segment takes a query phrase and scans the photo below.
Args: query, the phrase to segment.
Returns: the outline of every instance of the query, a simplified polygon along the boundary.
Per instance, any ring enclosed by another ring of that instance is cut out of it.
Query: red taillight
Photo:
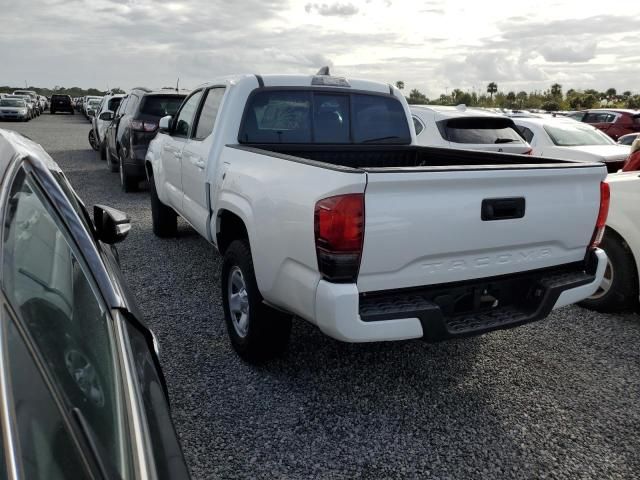
[[[533,151],[534,150],[530,149],[522,154],[526,155],[533,155]]]
[[[315,239],[318,264],[320,272],[327,280],[335,282],[355,282],[358,273],[362,251],[364,235],[364,194],[346,194],[322,199],[316,203],[314,215]]]
[[[149,132],[153,132],[158,128],[158,124],[154,122],[145,121],[139,120],[130,120],[130,126],[132,130]]]
[[[593,249],[597,248],[600,244],[604,235],[610,202],[610,189],[609,184],[605,182],[601,182],[600,187],[600,205],[595,228],[589,248]]]

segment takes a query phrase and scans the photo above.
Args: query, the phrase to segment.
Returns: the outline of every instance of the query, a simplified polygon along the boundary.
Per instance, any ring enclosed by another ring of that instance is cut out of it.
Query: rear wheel
[[[590,297],[581,302],[580,305],[598,311],[608,313],[618,312],[630,309],[638,302],[638,278],[633,257],[626,242],[616,235],[607,230],[601,246],[602,249],[607,253],[608,259],[603,281],[596,292]]]
[[[88,136],[88,140],[90,145],[94,151],[98,151],[99,147],[97,141],[94,130],[92,128],[89,132]]]
[[[256,281],[250,248],[247,240],[234,240],[224,254],[221,277],[221,292],[227,330],[234,350],[245,360],[251,363],[259,363],[282,354],[286,349],[289,341],[291,328],[291,316],[274,309],[264,304]]]
[[[160,200],[157,193],[154,176],[149,176],[149,185],[152,219],[152,226],[154,234],[159,237],[163,238],[175,236],[177,232],[177,214],[173,209],[163,204]]]

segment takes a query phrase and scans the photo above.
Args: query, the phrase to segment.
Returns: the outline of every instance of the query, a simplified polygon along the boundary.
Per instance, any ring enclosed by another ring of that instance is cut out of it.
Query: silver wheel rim
[[[601,298],[605,296],[611,289],[614,277],[614,271],[613,266],[610,260],[611,259],[607,259],[607,264],[602,282],[598,288],[598,290],[589,298],[596,300]]]
[[[231,319],[235,330],[238,335],[243,338],[247,335],[249,327],[249,303],[248,294],[244,277],[239,267],[235,266],[230,271],[227,284],[227,297]]]

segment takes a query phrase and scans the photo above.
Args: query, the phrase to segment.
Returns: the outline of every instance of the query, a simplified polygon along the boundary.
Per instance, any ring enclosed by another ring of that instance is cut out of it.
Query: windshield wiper
[[[377,138],[367,139],[361,142],[364,143],[368,143],[381,141],[390,140],[401,139],[401,137],[397,136],[384,136],[386,137],[381,137]]]
[[[497,138],[494,142],[495,144],[510,143],[517,142],[517,140],[508,138]]]

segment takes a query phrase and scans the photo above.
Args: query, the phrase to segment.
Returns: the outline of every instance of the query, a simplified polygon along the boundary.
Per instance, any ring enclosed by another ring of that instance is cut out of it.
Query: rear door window
[[[281,90],[268,90],[257,92],[251,96],[245,112],[238,139],[242,143],[315,143],[338,144],[365,143],[386,143],[409,144],[411,139],[407,118],[402,104],[395,98],[383,95],[364,94],[302,90],[291,91]]]
[[[160,118],[169,115],[174,116],[179,109],[185,97],[183,96],[157,95],[146,95],[143,99],[140,109],[141,114],[153,116]]]
[[[220,106],[223,97],[225,92],[225,88],[216,88],[208,90],[207,95],[202,107],[200,115],[197,121],[196,131],[194,136],[195,140],[203,140],[209,136],[212,133]]]
[[[190,96],[184,103],[179,112],[175,123],[175,127],[172,134],[177,137],[188,137],[190,131],[193,125],[194,118],[202,96],[202,91],[197,91]]]

